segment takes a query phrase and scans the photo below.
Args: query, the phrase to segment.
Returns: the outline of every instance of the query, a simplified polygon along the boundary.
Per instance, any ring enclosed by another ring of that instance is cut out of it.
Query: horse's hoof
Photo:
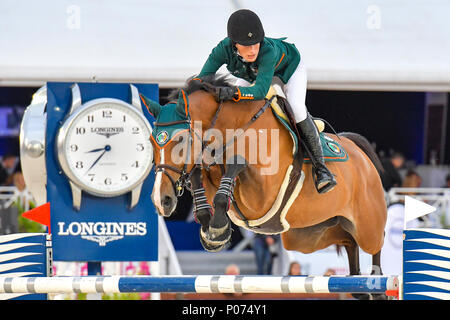
[[[213,246],[209,244],[207,244],[200,236],[200,241],[202,245],[202,246],[206,251],[211,252],[218,252],[222,250],[225,246],[226,245]]]
[[[201,227],[200,230],[200,242],[202,245],[203,249],[204,249],[209,252],[218,252],[224,248],[226,244],[227,243],[220,244],[216,244],[213,242],[207,239],[207,236],[205,239],[205,232],[204,234]]]
[[[210,227],[208,229],[206,232],[200,227],[200,239],[203,246],[207,251],[211,251],[216,252],[222,249],[226,244],[230,242],[231,238],[231,227],[229,221],[225,227],[219,228],[218,229]]]
[[[224,243],[228,242],[231,238],[231,228],[229,220],[228,219],[225,225],[225,226],[217,228],[210,226],[212,225],[209,226],[207,234],[206,233],[208,239],[217,243]]]

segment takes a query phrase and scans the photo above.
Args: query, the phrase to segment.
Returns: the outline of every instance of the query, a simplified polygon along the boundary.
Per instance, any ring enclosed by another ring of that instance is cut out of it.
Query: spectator
[[[398,170],[403,167],[405,160],[404,156],[399,152],[394,152],[390,158],[381,160],[383,166],[385,170],[381,176],[383,187],[387,193],[392,187],[400,187],[402,183],[402,180]]]
[[[446,178],[446,182],[444,186],[442,187],[445,188],[450,188],[450,173],[448,174],[447,174]]]
[[[226,267],[225,271],[225,275],[240,275],[240,269],[238,265],[234,264],[230,264]]]
[[[324,276],[329,276],[336,275],[336,271],[334,269],[330,268],[329,268],[325,271]]]
[[[225,275],[240,275],[240,270],[239,266],[233,263],[231,264],[229,264],[225,269]],[[236,292],[234,293],[224,293],[225,296],[234,298],[243,296],[243,293]]]
[[[297,261],[292,261],[289,267],[289,270],[288,275],[301,275],[301,265]]]
[[[2,158],[0,165],[0,185],[8,185],[12,183],[12,174],[16,171],[17,163],[17,159],[14,155],[10,154],[5,154]]]
[[[415,171],[412,169],[411,169],[407,171],[405,178],[402,184],[402,187],[407,188],[417,188],[421,186],[422,180],[421,176]]]
[[[25,190],[26,187],[24,178],[22,172],[16,172],[12,174],[12,182],[15,187],[21,192]]]
[[[418,188],[420,187],[422,183],[422,179],[419,174],[415,171],[411,169],[409,169],[406,174],[401,186],[403,188]],[[413,196],[418,193],[414,192],[402,192],[398,194]]]
[[[255,234],[253,248],[255,255],[256,262],[257,266],[257,275],[268,275],[272,274],[272,270],[273,260],[277,254],[276,243],[280,237],[273,235]]]

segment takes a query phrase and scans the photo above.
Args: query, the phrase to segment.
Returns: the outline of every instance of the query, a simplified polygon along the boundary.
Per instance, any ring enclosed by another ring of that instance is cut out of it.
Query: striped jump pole
[[[0,293],[116,293],[139,292],[162,292],[207,293],[384,293],[398,290],[398,278],[394,276],[310,276],[244,276],[222,275],[201,275],[197,276],[98,276],[66,277],[62,276],[52,277],[0,277]]]

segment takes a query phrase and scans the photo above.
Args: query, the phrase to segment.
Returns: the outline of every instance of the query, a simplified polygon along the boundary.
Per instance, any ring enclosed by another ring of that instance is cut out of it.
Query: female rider
[[[316,190],[321,194],[330,191],[337,183],[334,177],[325,165],[318,130],[308,112],[305,104],[307,83],[306,70],[300,54],[295,45],[285,42],[286,38],[276,39],[265,37],[263,26],[258,16],[250,10],[242,9],[233,13],[228,20],[227,29],[228,36],[217,45],[212,51],[198,76],[200,78],[207,75],[214,74],[225,63],[231,74],[239,78],[235,87],[218,87],[217,92],[219,100],[224,101],[259,100],[264,99],[270,87],[273,77],[278,77],[283,83],[283,90],[294,114],[298,129],[302,139],[305,143],[313,158]]]

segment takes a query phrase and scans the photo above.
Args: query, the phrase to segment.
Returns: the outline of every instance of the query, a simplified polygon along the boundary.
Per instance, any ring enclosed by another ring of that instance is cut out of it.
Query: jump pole
[[[396,276],[305,276],[246,276],[220,275],[201,275],[197,276],[94,276],[72,277],[57,276],[53,277],[0,277],[0,293],[108,293],[153,292],[216,293],[354,293],[382,293],[398,291],[399,283]]]

